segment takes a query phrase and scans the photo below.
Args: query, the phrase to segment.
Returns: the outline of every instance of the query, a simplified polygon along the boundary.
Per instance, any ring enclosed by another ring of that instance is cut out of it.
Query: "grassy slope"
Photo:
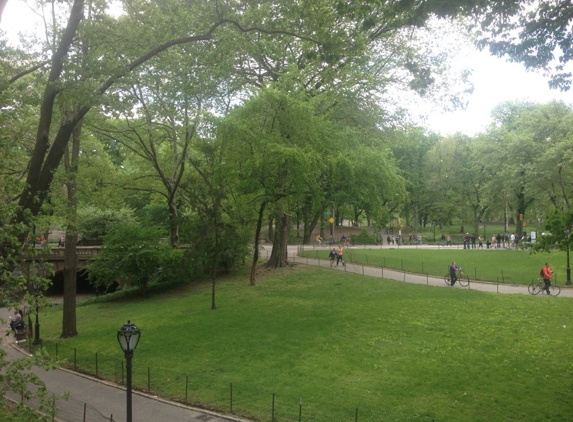
[[[479,250],[445,249],[434,250],[426,249],[363,249],[355,248],[344,251],[345,261],[397,269],[404,269],[410,272],[434,275],[444,275],[447,271],[451,261],[455,261],[472,280],[479,280],[513,284],[529,284],[534,279],[539,277],[539,271],[547,260],[555,272],[557,283],[562,285],[565,281],[566,265],[565,252],[557,252],[531,254],[527,251],[515,250]],[[300,255],[327,259],[329,251],[317,250],[310,250]]]
[[[58,341],[60,357],[67,356],[71,360],[76,346],[79,366],[94,372],[94,354],[98,351],[99,371],[113,373],[112,364],[122,360],[115,333],[128,318],[143,330],[134,361],[136,384],[146,389],[147,367],[152,369],[152,389],[167,397],[185,398],[185,376],[189,376],[189,401],[228,411],[229,407],[229,383],[233,383],[234,411],[259,420],[270,420],[272,392],[276,393],[276,421],[298,421],[299,398],[303,398],[303,421],[354,421],[355,407],[359,407],[359,421],[499,421],[568,420],[573,412],[571,381],[573,373],[571,299],[489,294],[472,291],[422,286],[359,276],[331,270],[300,266],[260,276],[258,287],[246,288],[246,274],[219,282],[216,311],[211,311],[209,286],[186,288],[173,293],[130,302],[97,304],[78,308],[79,338]],[[42,315],[42,328],[47,350],[52,350],[60,328],[61,312],[55,310]]]

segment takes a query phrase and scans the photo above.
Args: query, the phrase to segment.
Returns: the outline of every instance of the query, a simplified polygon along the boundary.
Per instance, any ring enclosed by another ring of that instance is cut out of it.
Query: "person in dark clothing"
[[[330,261],[330,267],[332,268],[334,265],[335,261],[337,257],[337,253],[335,248],[334,248],[330,251],[329,255]]]
[[[21,311],[14,311],[14,315],[12,316],[10,316],[10,325],[11,329],[15,332],[16,331],[16,327],[22,323],[22,316]]]
[[[457,280],[457,271],[459,268],[458,266],[457,268],[455,261],[452,261],[452,263],[449,270],[451,279],[451,287],[452,285],[453,287]]]

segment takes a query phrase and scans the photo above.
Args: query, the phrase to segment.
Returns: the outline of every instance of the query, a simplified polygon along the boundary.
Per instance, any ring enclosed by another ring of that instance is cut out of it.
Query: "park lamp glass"
[[[120,345],[125,354],[129,354],[134,352],[136,348],[140,338],[140,330],[132,323],[128,320],[118,332],[117,337]]]

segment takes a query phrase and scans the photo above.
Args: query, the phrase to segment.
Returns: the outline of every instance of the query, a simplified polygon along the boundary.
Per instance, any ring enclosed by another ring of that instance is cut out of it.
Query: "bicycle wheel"
[[[533,282],[528,286],[528,290],[530,294],[535,295],[539,294],[541,290],[540,284],[535,282]]]
[[[446,284],[446,285],[451,286],[451,277],[449,273],[444,276],[444,280]]]
[[[550,285],[548,289],[549,289],[550,294],[554,296],[558,296],[560,294],[561,290],[559,286],[555,285],[551,284],[553,285]]]
[[[463,287],[468,287],[470,282],[470,281],[469,277],[465,275],[461,275],[458,280],[458,283]]]

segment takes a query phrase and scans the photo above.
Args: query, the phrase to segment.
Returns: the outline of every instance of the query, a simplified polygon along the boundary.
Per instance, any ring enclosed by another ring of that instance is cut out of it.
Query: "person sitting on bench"
[[[17,327],[22,324],[22,320],[23,322],[21,311],[14,311],[14,316],[10,316],[10,326],[15,333],[17,328]]]

